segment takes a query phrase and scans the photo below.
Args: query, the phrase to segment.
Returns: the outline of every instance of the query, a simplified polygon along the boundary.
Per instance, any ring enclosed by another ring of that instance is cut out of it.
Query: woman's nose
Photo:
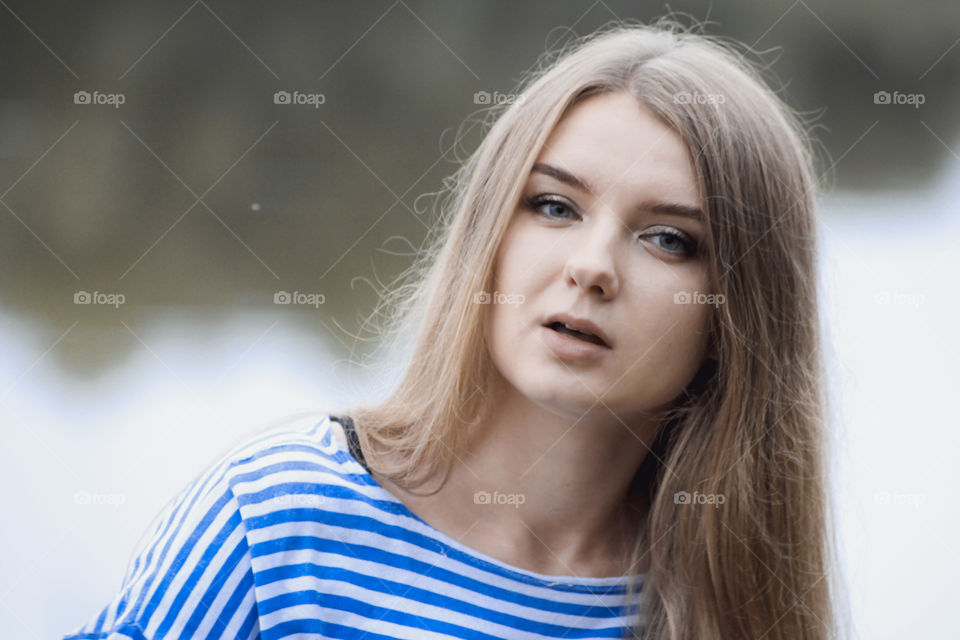
[[[569,284],[579,287],[588,293],[597,293],[604,299],[612,299],[619,291],[619,282],[614,257],[614,245],[618,237],[623,236],[619,221],[614,219],[601,221],[594,219],[590,225],[583,227],[575,241],[576,247],[567,260],[565,267],[565,276]]]

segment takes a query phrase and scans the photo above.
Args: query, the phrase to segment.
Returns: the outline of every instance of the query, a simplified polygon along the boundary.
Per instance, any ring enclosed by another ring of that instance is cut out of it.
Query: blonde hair
[[[712,319],[716,353],[678,400],[635,478],[646,485],[649,506],[630,566],[649,553],[649,571],[629,591],[647,615],[636,637],[676,640],[737,638],[820,639],[836,637],[836,584],[830,570],[835,561],[826,443],[827,415],[818,308],[815,201],[812,151],[800,116],[785,106],[735,47],[664,20],[651,26],[618,21],[545,56],[521,84],[515,102],[491,110],[484,140],[447,181],[440,219],[419,258],[393,285],[372,318],[383,318],[391,357],[404,348],[402,376],[384,400],[350,410],[369,464],[377,473],[411,490],[447,473],[483,418],[493,366],[483,341],[482,305],[473,304],[476,293],[490,291],[494,258],[532,166],[550,133],[571,105],[593,94],[626,91],[680,135],[693,160],[708,220],[708,267],[713,291],[724,296]],[[698,509],[676,504],[675,495],[695,492],[725,496],[722,506]]]

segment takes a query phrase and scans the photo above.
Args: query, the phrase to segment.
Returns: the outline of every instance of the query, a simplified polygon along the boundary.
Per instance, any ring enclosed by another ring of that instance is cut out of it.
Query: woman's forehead
[[[628,93],[612,93],[592,96],[573,106],[555,127],[540,152],[534,166],[559,168],[579,181],[580,190],[596,195],[635,190],[637,198],[652,196],[694,208],[699,207],[696,173],[688,150],[681,137]],[[558,177],[548,172],[535,170],[531,173]]]

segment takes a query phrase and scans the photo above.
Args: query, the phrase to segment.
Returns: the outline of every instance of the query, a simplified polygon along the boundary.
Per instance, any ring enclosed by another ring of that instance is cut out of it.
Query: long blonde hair
[[[641,589],[632,580],[630,593],[645,612],[645,624],[633,632],[653,640],[690,640],[762,638],[773,640],[823,639],[837,637],[835,549],[828,477],[826,399],[819,327],[813,155],[803,120],[780,100],[736,47],[665,20],[651,26],[618,21],[545,56],[523,81],[512,103],[491,109],[483,141],[446,182],[440,217],[418,259],[390,288],[371,319],[382,322],[390,357],[402,356],[401,379],[385,399],[350,410],[371,469],[410,490],[446,474],[483,419],[493,367],[482,336],[483,305],[473,304],[477,293],[490,291],[494,258],[529,172],[548,136],[570,106],[592,94],[626,91],[680,135],[693,159],[709,226],[708,265],[713,292],[725,296],[712,318],[717,359],[709,361],[678,400],[635,478],[647,491],[648,506],[630,566],[637,566],[643,554],[651,556]],[[724,496],[723,504],[698,508],[678,503],[682,493]]]

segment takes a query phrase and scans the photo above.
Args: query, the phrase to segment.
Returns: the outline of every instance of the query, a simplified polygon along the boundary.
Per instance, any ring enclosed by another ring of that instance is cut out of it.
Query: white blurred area
[[[960,488],[960,469],[955,461],[960,449],[960,420],[957,413],[958,364],[960,360],[960,198],[960,161],[958,157],[942,172],[932,189],[910,193],[838,194],[823,201],[823,279],[825,291],[825,320],[829,327],[828,363],[837,438],[833,439],[839,471],[836,478],[841,544],[856,639],[958,638],[953,612],[957,597],[956,577],[960,571],[960,510],[952,492]]]
[[[133,550],[160,511],[182,488],[235,445],[286,418],[305,412],[338,412],[384,385],[348,365],[346,358],[321,348],[309,348],[318,342],[277,317],[277,313],[247,313],[218,329],[214,340],[181,318],[159,319],[154,328],[133,326],[134,356],[96,382],[66,377],[56,366],[53,352],[44,355],[57,336],[44,343],[26,325],[0,314],[0,419],[3,425],[2,467],[0,477],[4,486],[4,524],[0,532],[0,638],[56,638],[86,622],[115,596]]]
[[[212,340],[196,336],[189,323],[173,318],[152,328],[134,328],[144,344],[128,362],[96,382],[71,380],[58,371],[45,342],[12,317],[0,314],[0,416],[3,426],[2,468],[5,526],[0,527],[0,633],[5,638],[55,638],[87,621],[115,595],[133,549],[157,513],[179,490],[229,448],[278,419],[302,411],[337,411],[383,387],[329,352],[304,347],[315,342],[269,314],[239,315]],[[960,551],[956,542],[960,519],[951,491],[960,486],[960,473],[953,459],[960,449],[953,385],[957,383],[960,252],[960,166],[959,162],[943,175],[939,188],[925,193],[830,196],[822,205],[824,319],[830,331],[827,347],[834,409],[838,508],[844,567],[856,639],[953,638],[954,576],[960,573]],[[77,491],[99,496],[87,504],[77,504]]]

